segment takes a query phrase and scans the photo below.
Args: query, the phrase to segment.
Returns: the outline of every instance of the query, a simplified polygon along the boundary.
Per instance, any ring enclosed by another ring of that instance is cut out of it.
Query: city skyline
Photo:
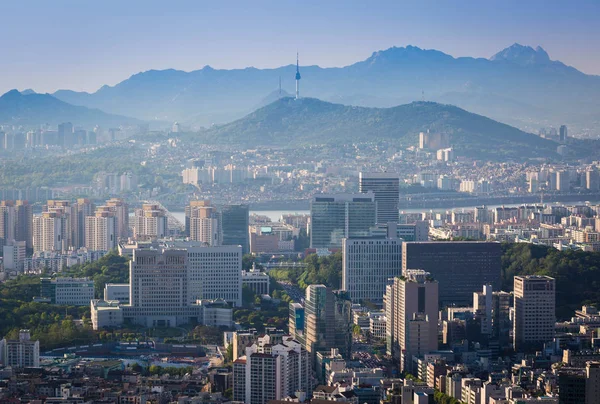
[[[299,7],[262,0],[249,10],[237,2],[221,4],[181,2],[164,10],[158,2],[145,2],[142,11],[139,2],[86,4],[64,1],[58,5],[37,2],[33,12],[27,6],[15,3],[4,6],[5,23],[0,29],[0,43],[4,49],[5,61],[0,69],[0,94],[15,88],[21,90],[32,88],[38,92],[51,92],[61,89],[94,92],[104,85],[112,86],[139,72],[155,69],[197,70],[206,65],[219,69],[254,67],[269,68],[293,64],[296,51],[302,53],[303,65],[318,65],[322,67],[346,66],[366,58],[376,51],[391,47],[412,45],[427,49],[435,49],[456,57],[487,58],[514,43],[545,48],[551,56],[588,74],[600,74],[598,51],[600,42],[589,39],[599,37],[600,29],[592,19],[600,10],[600,5],[590,2],[579,2],[575,5],[536,1],[525,3],[505,2],[500,6],[469,1],[448,7],[428,3],[400,4],[388,2],[375,9],[366,4],[330,2],[323,4],[308,2]],[[32,29],[23,30],[22,22],[25,14]],[[291,17],[300,28],[289,30]],[[66,20],[68,24],[56,25],[56,19]]]

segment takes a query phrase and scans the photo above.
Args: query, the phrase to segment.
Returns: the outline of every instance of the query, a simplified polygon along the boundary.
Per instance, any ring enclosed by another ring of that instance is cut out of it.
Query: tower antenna
[[[296,99],[297,101],[300,97],[299,92],[299,84],[301,77],[299,70],[299,55],[297,51],[297,66],[295,78],[296,82]]]

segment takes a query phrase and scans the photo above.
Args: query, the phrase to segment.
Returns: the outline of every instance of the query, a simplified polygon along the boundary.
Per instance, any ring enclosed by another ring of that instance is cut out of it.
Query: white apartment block
[[[5,270],[15,270],[21,272],[24,270],[24,264],[26,257],[26,241],[16,241],[12,240],[8,242],[8,245],[3,246],[3,262]]]
[[[16,368],[39,367],[39,341],[32,341],[30,338],[30,334],[29,330],[20,330],[18,340],[8,340],[6,339],[0,340],[0,363],[4,366],[10,366]]]
[[[515,318],[513,324],[514,347],[516,351],[538,348],[545,343],[553,340],[555,333],[555,297],[556,293],[555,284],[555,279],[547,276],[514,276],[514,314]]]
[[[142,209],[136,210],[134,219],[133,220],[133,234],[135,239],[152,239],[163,238],[168,235],[168,219],[165,213],[158,205],[144,204]]]
[[[69,246],[64,244],[68,238],[65,232],[68,227],[68,218],[57,212],[45,212],[40,216],[34,217],[33,222],[33,242],[34,252],[55,251],[63,251]]]
[[[342,241],[343,258],[342,283],[342,289],[346,291],[353,302],[369,301],[378,304],[382,304],[386,285],[389,279],[402,274],[402,240],[397,238],[371,238],[347,238]]]
[[[108,207],[99,207],[95,216],[91,216],[85,217],[85,247],[94,251],[108,251],[117,247],[117,241],[118,237],[117,230],[117,219],[112,211],[110,211]],[[105,211],[101,209],[106,208]]]

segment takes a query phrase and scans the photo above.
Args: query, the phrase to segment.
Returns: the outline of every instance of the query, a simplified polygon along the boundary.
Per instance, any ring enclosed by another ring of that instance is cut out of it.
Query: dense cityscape
[[[378,6],[336,1],[316,5],[260,4],[240,8],[199,3],[160,5],[133,1],[120,4],[36,4],[35,11],[16,3],[6,7],[0,37],[12,39],[3,44],[0,105],[0,404],[281,404],[285,403],[420,404],[600,404],[600,141],[598,31],[599,6],[528,2],[514,6],[461,1],[450,8],[382,2]],[[505,45],[519,39],[541,43],[562,60],[554,60],[541,46]],[[410,45],[410,40],[438,44],[451,53]]]

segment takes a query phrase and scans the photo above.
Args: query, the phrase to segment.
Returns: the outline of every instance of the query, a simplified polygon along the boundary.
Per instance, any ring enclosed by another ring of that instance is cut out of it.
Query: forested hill
[[[418,135],[420,131],[443,132],[450,134],[452,144],[459,154],[477,158],[511,158],[556,157],[556,143],[482,116],[468,112],[458,107],[431,102],[415,102],[390,108],[375,108],[357,107],[331,103],[312,98],[296,99],[288,97],[278,100],[236,121],[207,131],[201,136],[205,142],[222,142],[255,145],[331,144],[383,140],[396,140],[404,146],[418,145]]]

